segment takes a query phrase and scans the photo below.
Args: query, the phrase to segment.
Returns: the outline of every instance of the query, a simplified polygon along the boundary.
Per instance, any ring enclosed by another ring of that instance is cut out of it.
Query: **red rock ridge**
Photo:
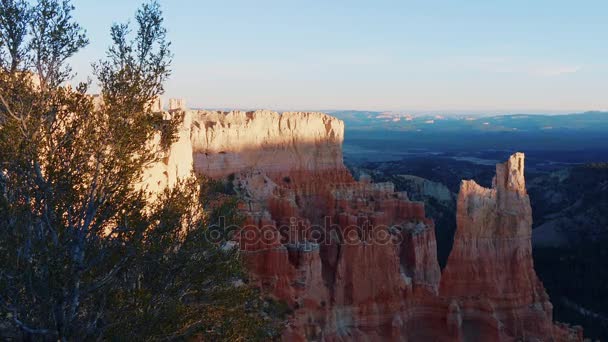
[[[321,113],[227,112],[192,111],[191,141],[195,172],[221,179],[233,174],[235,188],[241,199],[240,209],[246,217],[246,224],[238,236],[252,279],[267,293],[287,303],[294,312],[283,335],[283,340],[340,341],[478,341],[532,339],[566,341],[582,339],[582,332],[553,324],[549,299],[533,268],[530,243],[531,211],[523,176],[523,154],[516,154],[505,164],[499,164],[493,189],[485,189],[471,181],[463,182],[458,202],[458,229],[447,267],[442,276],[437,261],[434,222],[425,215],[423,204],[408,200],[407,194],[396,192],[392,183],[373,184],[368,181],[355,181],[342,162],[343,122]]]

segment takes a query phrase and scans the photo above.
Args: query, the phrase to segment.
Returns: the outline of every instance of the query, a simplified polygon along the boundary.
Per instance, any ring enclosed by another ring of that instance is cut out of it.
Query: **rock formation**
[[[532,216],[529,198],[526,191],[524,176],[524,155],[516,152],[506,163],[497,165],[492,189],[483,188],[473,181],[462,181],[457,206],[457,229],[452,250],[441,280],[441,297],[450,298],[458,313],[458,322],[465,339],[502,340],[513,338],[531,340],[557,339],[565,332],[552,324],[552,306],[542,284],[534,271],[531,246]]]
[[[155,112],[162,112],[163,110],[163,105],[162,98],[159,96],[157,96],[148,104],[149,108],[150,111]]]
[[[523,154],[516,154],[505,164],[498,165],[494,189],[484,189],[471,181],[463,182],[458,204],[458,231],[448,265],[442,277],[437,260],[434,222],[426,217],[423,204],[409,200],[407,194],[396,192],[392,183],[373,184],[367,180],[355,181],[343,164],[341,145],[344,138],[344,125],[342,121],[321,113],[230,112],[188,111],[176,150],[170,149],[166,165],[161,167],[162,182],[169,184],[185,164],[191,163],[197,173],[232,182],[241,200],[240,208],[247,221],[235,236],[247,263],[252,280],[268,294],[286,302],[293,311],[283,335],[284,340],[365,341],[386,340],[409,341],[527,340],[532,339],[565,341],[582,339],[580,331],[552,323],[551,304],[533,269],[530,242],[531,212],[523,178]]]
[[[197,171],[213,177],[223,176],[249,169],[259,169],[275,177],[297,177],[301,174],[311,173],[334,172],[347,173],[342,161],[342,153],[341,146],[344,134],[344,125],[342,121],[320,113],[280,113],[265,111],[244,112],[240,111],[220,112],[199,111],[194,114],[192,137],[195,167]]]
[[[414,175],[401,175],[397,176],[403,181],[403,186],[413,192],[421,200],[431,198],[443,204],[449,204],[454,198],[449,189],[444,185],[438,182],[431,181]]]
[[[176,141],[167,148],[164,148],[161,143],[161,134],[157,133],[150,142],[151,148],[161,155],[161,161],[152,164],[144,171],[142,182],[136,186],[146,190],[149,194],[149,201],[152,202],[156,199],[156,195],[167,187],[174,187],[180,179],[185,179],[191,176],[194,172],[193,165],[192,128],[192,112],[188,111],[180,111],[171,113],[163,112],[163,116],[170,121],[173,114],[182,116],[181,123],[178,127]],[[161,101],[158,97],[156,102]]]
[[[188,109],[186,107],[185,100],[180,98],[181,99],[176,99],[172,98],[170,99],[169,100],[169,111],[180,110],[184,110]]]

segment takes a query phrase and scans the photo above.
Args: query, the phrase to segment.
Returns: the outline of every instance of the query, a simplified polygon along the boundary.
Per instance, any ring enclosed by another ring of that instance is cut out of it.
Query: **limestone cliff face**
[[[462,181],[457,204],[457,228],[453,248],[443,275],[444,291],[448,296],[458,296],[473,293],[481,293],[495,299],[516,298],[528,303],[530,299],[520,297],[544,293],[533,269],[531,253],[531,230],[532,220],[530,203],[526,192],[523,174],[524,155],[519,153],[512,156],[507,163],[497,165],[492,189],[483,188],[472,181]]]
[[[412,175],[399,175],[399,177],[404,183],[405,188],[409,189],[421,200],[425,198],[431,198],[442,203],[450,203],[453,199],[452,194],[448,188],[443,184]]]
[[[338,119],[319,113],[230,112],[188,111],[179,140],[169,152],[166,164],[155,173],[167,184],[189,167],[206,176],[232,181],[241,201],[239,207],[247,221],[235,237],[245,258],[253,282],[269,295],[286,302],[294,312],[283,335],[284,340],[339,341],[459,341],[532,339],[566,341],[581,339],[581,332],[553,324],[549,300],[533,269],[530,241],[531,229],[531,212],[523,175],[523,153],[512,156],[507,163],[498,165],[493,189],[485,189],[471,181],[463,182],[458,201],[458,229],[449,263],[442,276],[437,261],[434,221],[426,217],[423,204],[409,199],[406,193],[396,192],[392,183],[373,184],[367,180],[355,181],[343,164],[341,146],[344,135],[344,123]]]
[[[237,111],[225,112],[197,111],[193,116],[192,140],[195,166],[196,171],[215,177],[222,176],[254,168],[262,169],[268,174],[289,176],[293,172],[297,173],[307,171],[317,172],[325,170],[334,170],[343,169],[341,145],[344,137],[344,122],[321,113],[308,113],[288,112],[280,114],[272,111],[260,111],[250,112]]]
[[[153,139],[150,143],[150,147],[155,150],[162,156],[161,161],[152,164],[144,172],[141,184],[137,184],[141,188],[146,189],[150,195],[150,201],[156,200],[156,195],[167,187],[174,187],[180,179],[185,179],[192,175],[194,171],[193,166],[193,152],[191,128],[192,124],[192,112],[188,111],[175,111],[163,113],[167,117],[170,115],[177,115],[182,116],[182,121],[178,128],[177,135],[177,140],[167,149],[161,148],[161,137],[160,133],[155,135]]]
[[[512,338],[521,339],[559,339],[565,332],[554,326],[552,320],[552,306],[542,284],[534,271],[531,246],[532,216],[529,198],[526,191],[524,176],[524,155],[516,152],[506,163],[497,165],[492,189],[483,188],[472,181],[462,181],[457,204],[457,229],[452,250],[441,280],[441,297],[450,298],[458,312],[459,332],[465,339],[504,340]]]
[[[356,340],[377,339],[400,340],[408,336],[426,336],[432,329],[421,331],[409,329],[414,320],[429,316],[428,312],[418,307],[420,298],[437,296],[440,276],[437,260],[433,221],[425,217],[423,204],[410,201],[405,193],[397,193],[391,183],[372,184],[368,181],[356,182],[344,166],[342,156],[344,125],[342,121],[321,113],[227,112],[200,111],[193,115],[192,137],[195,171],[220,179],[234,174],[234,184],[242,200],[242,211],[248,221],[238,238],[253,280],[267,292],[288,303],[295,312],[283,336],[288,340]],[[434,324],[434,318],[423,319],[429,324]]]

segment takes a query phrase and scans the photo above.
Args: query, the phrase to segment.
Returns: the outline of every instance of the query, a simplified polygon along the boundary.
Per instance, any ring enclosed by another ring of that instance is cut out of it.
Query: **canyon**
[[[426,215],[423,203],[410,200],[407,193],[395,191],[393,183],[373,183],[366,177],[354,178],[343,163],[344,122],[322,113],[254,111],[206,111],[184,110],[184,102],[174,100],[167,115],[184,115],[177,141],[166,150],[164,161],[151,166],[143,181],[151,193],[174,183],[192,172],[232,184],[240,201],[239,209],[246,221],[234,238],[243,256],[252,282],[273,298],[285,302],[292,313],[283,334],[283,340],[308,341],[516,341],[583,341],[581,328],[553,322],[551,302],[535,272],[531,253],[532,215],[524,177],[524,154],[516,153],[506,162],[497,166],[492,188],[484,188],[472,181],[462,181],[457,204],[457,227],[453,248],[443,272],[438,264],[434,221]]]

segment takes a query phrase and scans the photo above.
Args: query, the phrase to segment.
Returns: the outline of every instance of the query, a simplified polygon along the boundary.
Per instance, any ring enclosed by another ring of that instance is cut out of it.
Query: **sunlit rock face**
[[[157,198],[155,197],[167,187],[173,188],[180,179],[185,179],[192,175],[194,171],[193,166],[193,148],[191,138],[192,112],[188,111],[174,111],[162,113],[167,118],[176,115],[183,117],[177,132],[177,140],[167,148],[161,147],[161,134],[157,133],[149,143],[151,148],[159,154],[161,160],[148,166],[142,177],[142,182],[136,186],[149,192],[149,199],[151,202]],[[155,103],[160,102],[160,99],[156,99]]]
[[[437,260],[433,221],[425,217],[423,204],[409,201],[405,193],[397,193],[391,183],[372,184],[368,181],[356,182],[343,164],[342,149],[344,126],[342,121],[321,113],[230,112],[226,113],[201,111],[194,115],[193,138],[195,171],[217,178],[233,175],[234,184],[242,200],[242,211],[247,217],[246,225],[239,236],[253,280],[267,292],[288,303],[295,313],[283,336],[289,340],[363,340],[370,339],[401,340],[408,334],[423,336],[433,330],[418,331],[408,328],[415,319],[424,319],[425,324],[444,326],[445,314],[435,315],[420,306],[420,302],[437,296],[440,276]]]
[[[507,340],[511,339],[532,340],[555,340],[581,337],[565,329],[555,326],[552,321],[552,306],[542,284],[534,271],[531,246],[532,216],[529,198],[526,191],[524,176],[524,154],[516,153],[505,163],[496,165],[496,175],[491,189],[484,188],[472,181],[462,181],[457,204],[457,229],[452,250],[442,276],[440,293],[442,297],[450,298],[455,311],[461,336],[466,340]]]
[[[523,175],[523,154],[515,154],[507,163],[498,165],[494,188],[485,189],[470,181],[463,182],[458,203],[458,231],[448,265],[442,277],[437,260],[434,222],[426,217],[423,204],[409,200],[406,193],[396,192],[392,183],[374,184],[367,180],[356,181],[344,166],[342,158],[344,122],[321,113],[278,113],[267,111],[240,112],[189,111],[179,141],[171,151],[161,173],[167,183],[185,165],[206,176],[231,181],[240,199],[239,208],[247,220],[235,236],[245,258],[252,281],[270,295],[286,302],[293,311],[283,335],[285,341],[447,341],[580,340],[582,332],[553,324],[549,300],[533,269],[530,242],[531,212]]]
[[[222,176],[254,168],[262,170],[274,177],[285,176],[296,177],[299,173],[345,170],[342,160],[341,146],[344,136],[344,122],[321,113],[306,113],[288,112],[281,114],[274,112],[261,110],[252,112],[235,111],[227,112],[197,111],[193,115],[192,139],[195,167],[197,171],[213,177]]]

